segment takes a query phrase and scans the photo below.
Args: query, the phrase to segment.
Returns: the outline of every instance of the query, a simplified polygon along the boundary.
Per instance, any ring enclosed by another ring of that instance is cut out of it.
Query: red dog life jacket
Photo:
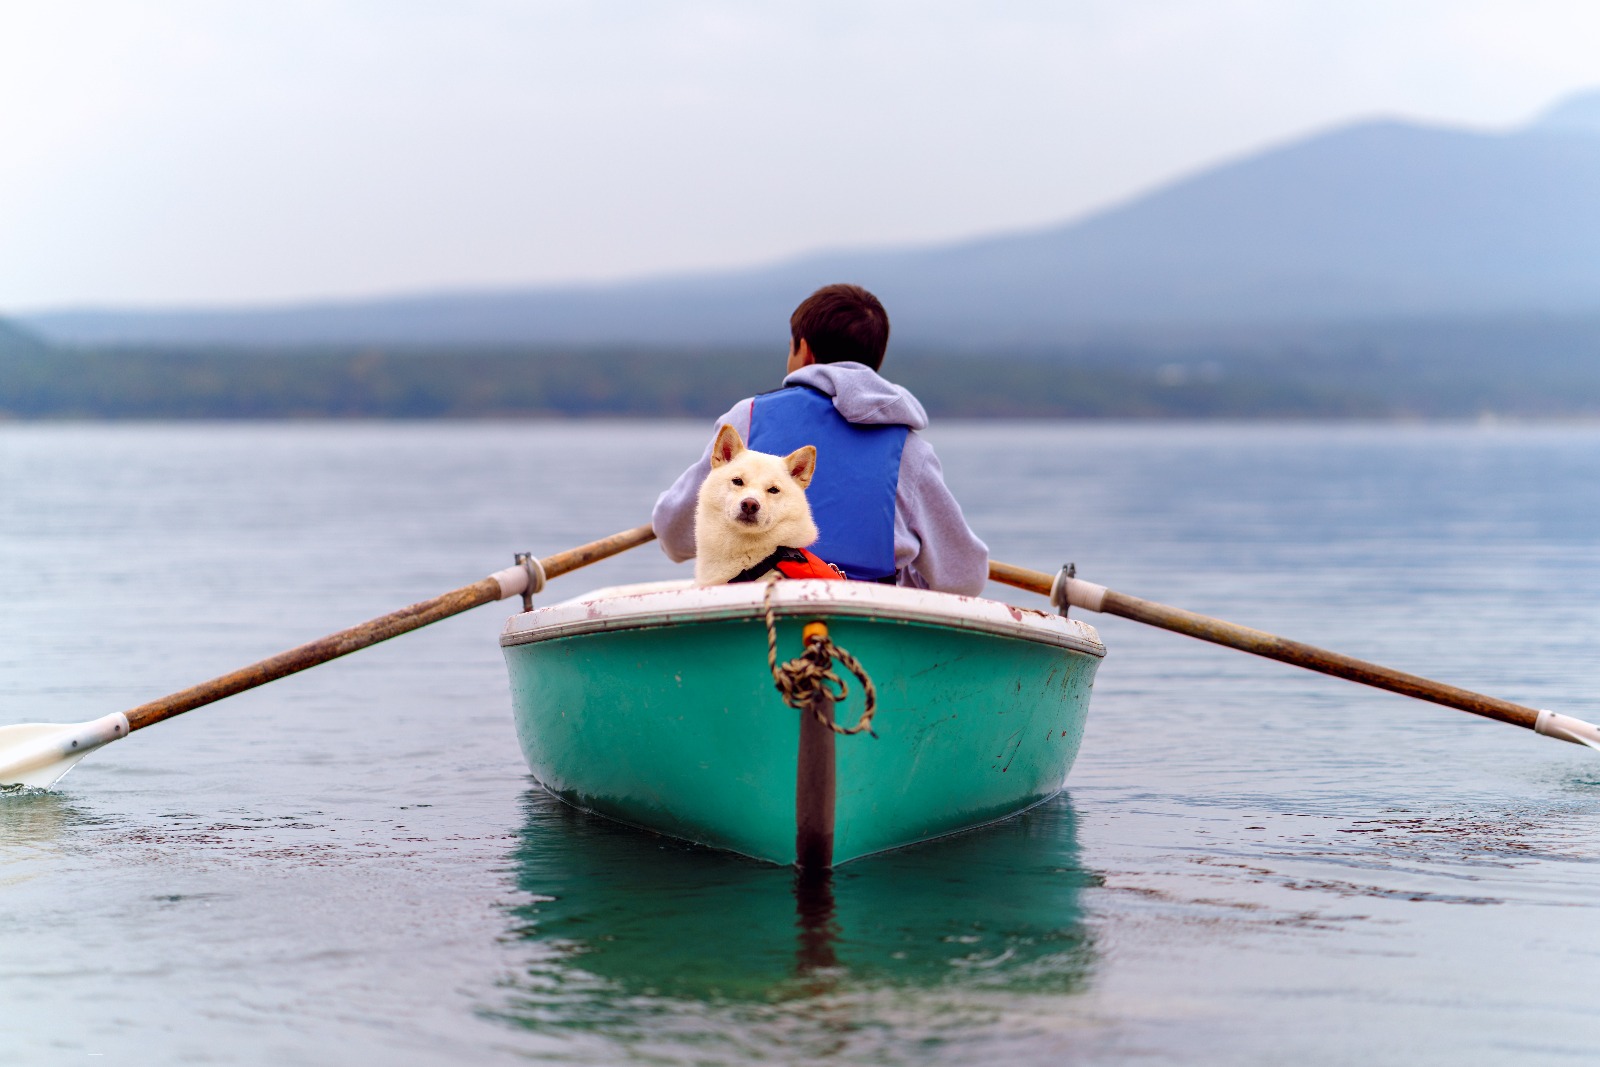
[[[780,547],[768,556],[729,580],[730,584],[753,581],[775,568],[784,578],[803,579],[846,580],[846,575],[838,568],[803,548]]]

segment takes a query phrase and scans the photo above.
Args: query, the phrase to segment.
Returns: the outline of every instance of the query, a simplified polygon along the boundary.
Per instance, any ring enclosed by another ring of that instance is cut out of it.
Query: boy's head
[[[801,303],[791,315],[791,370],[801,350],[807,350],[816,363],[857,362],[876,370],[881,368],[889,337],[889,320],[881,303],[867,289],[851,284],[833,284],[819,289]]]

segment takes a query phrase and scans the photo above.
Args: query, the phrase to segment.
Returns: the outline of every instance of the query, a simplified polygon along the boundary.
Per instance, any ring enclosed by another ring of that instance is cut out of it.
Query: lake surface
[[[1112,619],[1090,615],[1108,645],[1080,758],[1058,800],[1004,825],[842,867],[830,886],[797,888],[790,872],[685,847],[568,810],[533,787],[516,748],[497,637],[509,604],[477,611],[144,731],[89,758],[51,794],[0,800],[0,1063],[752,1063],[1558,1064],[1600,1058],[1600,753]],[[544,555],[644,521],[655,493],[698,453],[711,428],[699,424],[0,426],[0,722],[76,721],[120,710],[319,635],[480,578],[526,548]],[[999,558],[1050,570],[1071,559],[1085,578],[1521,702],[1600,719],[1600,428],[936,424],[931,437],[971,521]],[[550,593],[686,574],[649,546],[553,583]]]

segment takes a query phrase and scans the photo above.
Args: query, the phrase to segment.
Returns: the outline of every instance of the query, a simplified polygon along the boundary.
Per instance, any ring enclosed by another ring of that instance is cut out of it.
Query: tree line
[[[16,419],[204,419],[713,417],[738,398],[778,386],[782,373],[782,351],[740,349],[295,349],[123,348],[99,350],[48,350],[0,355],[0,417]],[[1526,353],[1513,370],[1499,352],[1428,351],[1378,346],[1327,349],[1209,344],[1165,349],[1137,348],[1005,355],[891,350],[884,374],[915,392],[933,416],[987,418],[1236,418],[1461,417],[1488,413],[1527,415],[1600,415],[1600,359],[1586,353]]]

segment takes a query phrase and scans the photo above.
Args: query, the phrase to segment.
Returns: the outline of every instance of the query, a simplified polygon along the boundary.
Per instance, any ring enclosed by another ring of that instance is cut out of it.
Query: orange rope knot
[[[877,703],[875,686],[859,662],[848,651],[831,642],[825,626],[817,622],[805,627],[805,649],[799,657],[781,664],[777,663],[775,614],[772,602],[773,582],[768,581],[763,602],[768,641],[768,662],[775,686],[787,705],[801,711],[811,708],[818,720],[838,734],[852,735],[864,732],[877,737],[871,726]],[[865,705],[856,726],[847,728],[833,721],[814,702],[819,695],[829,697],[836,703],[844,701],[850,692],[847,683],[833,668],[834,660],[843,665],[861,681]]]

